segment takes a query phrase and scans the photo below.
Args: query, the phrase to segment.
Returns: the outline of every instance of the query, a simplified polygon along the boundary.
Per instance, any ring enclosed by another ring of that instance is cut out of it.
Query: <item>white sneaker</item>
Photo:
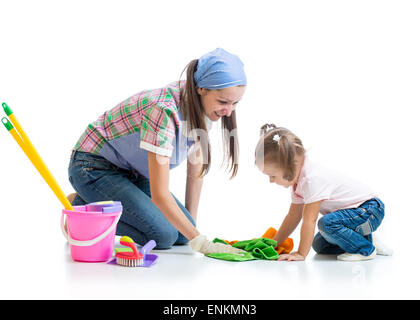
[[[337,256],[337,259],[343,261],[362,261],[374,259],[377,251],[375,247],[375,250],[369,256],[365,256],[360,254],[347,253],[341,254]]]
[[[376,247],[378,255],[391,256],[393,255],[393,250],[387,246],[382,242],[380,240],[375,234],[372,234],[373,244]]]

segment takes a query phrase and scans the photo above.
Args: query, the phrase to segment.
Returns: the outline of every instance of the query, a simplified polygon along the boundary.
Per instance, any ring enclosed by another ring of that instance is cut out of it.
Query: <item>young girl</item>
[[[257,167],[269,177],[270,181],[287,188],[291,188],[292,201],[289,211],[274,238],[278,243],[282,243],[295,229],[302,219],[300,238],[300,243],[297,251],[280,256],[279,260],[297,261],[304,260],[312,246],[317,253],[328,254],[336,254],[338,260],[353,261],[373,259],[376,254],[390,254],[389,249],[372,243],[372,234],[378,227],[384,217],[384,205],[375,192],[365,185],[336,172],[325,168],[311,161],[306,154],[301,140],[287,129],[267,124],[261,127],[261,137],[255,150],[256,162]],[[318,221],[318,232],[314,238],[315,225],[320,212],[323,216]]]
[[[241,60],[236,56],[220,48],[188,63],[186,81],[175,81],[160,89],[142,91],[130,97],[102,115],[88,126],[73,149],[69,166],[69,180],[77,192],[68,196],[74,206],[93,202],[108,200],[122,201],[123,211],[117,227],[116,235],[127,235],[137,243],[143,245],[151,239],[155,240],[159,249],[169,248],[176,244],[184,244],[189,241],[193,249],[204,254],[218,252],[237,252],[231,246],[211,243],[195,228],[199,201],[204,175],[209,171],[211,160],[208,139],[208,132],[212,123],[221,119],[226,153],[225,157],[230,160],[229,167],[233,177],[237,172],[238,143],[236,132],[236,106],[243,96],[247,81]],[[186,159],[188,154],[185,206],[169,192],[169,171]]]

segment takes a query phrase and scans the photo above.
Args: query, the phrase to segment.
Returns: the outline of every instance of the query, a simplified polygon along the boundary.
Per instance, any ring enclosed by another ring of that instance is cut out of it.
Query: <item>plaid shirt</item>
[[[180,120],[178,114],[178,107],[180,104],[180,89],[185,86],[185,81],[176,81],[160,89],[148,90],[140,92],[130,97],[102,115],[95,121],[90,124],[82,135],[73,149],[78,151],[82,151],[96,154],[100,154],[102,147],[109,141],[117,139],[134,133],[140,131],[140,140],[139,144],[140,148],[165,156],[171,156],[173,149],[172,142],[180,125]]]

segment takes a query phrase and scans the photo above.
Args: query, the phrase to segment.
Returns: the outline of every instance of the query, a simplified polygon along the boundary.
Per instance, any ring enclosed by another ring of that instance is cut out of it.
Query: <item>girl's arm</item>
[[[303,212],[303,219],[301,228],[300,239],[299,247],[297,252],[293,252],[290,254],[281,255],[279,260],[286,260],[290,261],[294,260],[299,261],[304,260],[309,252],[311,247],[314,235],[315,226],[321,205],[321,201],[316,202],[304,205]]]
[[[198,147],[192,150],[192,154],[188,156],[187,167],[186,194],[185,192],[185,204],[186,208],[197,223],[197,215],[200,197],[201,192],[203,183],[203,178],[199,177],[201,171],[202,165],[201,149]]]
[[[148,159],[150,182],[151,198],[153,202],[161,211],[172,225],[189,240],[194,238],[199,235],[198,231],[181,210],[173,197],[169,191],[169,166],[170,158],[156,154],[152,152],[148,152]]]
[[[274,238],[277,242],[279,244],[283,243],[297,227],[302,218],[302,214],[304,205],[302,204],[296,204],[292,203],[290,206],[288,214],[287,214],[282,223]]]

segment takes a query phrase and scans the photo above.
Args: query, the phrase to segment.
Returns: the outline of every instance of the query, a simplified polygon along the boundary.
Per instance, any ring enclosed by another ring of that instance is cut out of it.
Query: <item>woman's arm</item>
[[[181,210],[173,197],[169,191],[169,158],[150,152],[148,154],[148,159],[150,182],[151,198],[153,202],[161,211],[172,225],[189,240],[194,238],[199,235],[198,231]]]
[[[205,236],[200,234],[194,226],[179,208],[177,203],[169,191],[169,158],[150,152],[148,154],[148,159],[150,182],[151,198],[153,202],[161,211],[171,224],[188,239],[193,250],[204,254],[215,253],[236,253],[243,251],[232,246],[220,243],[214,243],[208,240]]]
[[[290,206],[288,214],[286,216],[283,221],[274,238],[277,242],[279,244],[283,243],[297,227],[302,218],[302,214],[304,205],[302,204],[296,204],[292,203]]]
[[[313,240],[315,227],[321,205],[321,201],[317,201],[317,202],[306,204],[303,209],[303,219],[301,229],[299,246],[297,251],[290,254],[281,255],[279,260],[284,260],[293,261],[291,260],[300,261],[305,260],[306,257],[310,250]]]
[[[201,192],[203,183],[203,179],[200,175],[202,166],[202,162],[201,151],[200,147],[194,148],[188,156],[187,167],[186,189],[185,198],[185,204],[186,208],[189,212],[195,221],[197,222],[197,215],[200,197]]]

